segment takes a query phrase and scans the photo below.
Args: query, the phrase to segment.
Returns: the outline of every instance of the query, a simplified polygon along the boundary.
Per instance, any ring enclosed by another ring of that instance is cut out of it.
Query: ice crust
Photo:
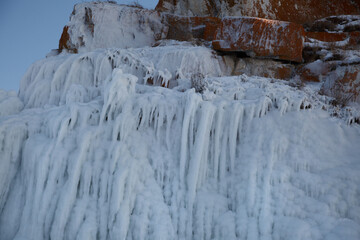
[[[261,77],[231,76],[232,70],[226,64],[226,59],[215,54],[210,49],[172,41],[164,42],[157,47],[129,48],[99,48],[94,42],[86,46],[77,54],[62,53],[34,63],[22,79],[19,94],[0,91],[0,240],[120,239],[125,240],[197,239],[282,240],[360,239],[360,127],[330,115],[326,97],[318,95],[311,87],[298,88],[285,81]],[[200,75],[202,94],[191,88],[191,78]],[[75,8],[75,15],[81,11]]]
[[[281,81],[248,76],[221,77],[220,62],[206,48],[176,45],[145,49],[111,49],[76,55],[64,54],[35,63],[21,82],[20,96],[26,108],[16,115],[9,115],[0,117],[0,235],[2,239],[246,239],[360,239],[359,159],[360,151],[356,143],[360,137],[359,125],[347,125],[344,121],[331,118],[319,96],[309,89],[305,91],[294,88]],[[146,74],[158,75],[160,71],[167,72],[176,86],[170,89],[143,84]],[[191,79],[186,75],[199,69],[206,77],[206,89],[202,95],[189,88]],[[183,73],[177,80],[173,79],[176,71]]]
[[[68,24],[68,31],[70,38],[70,46],[77,49],[81,52],[91,51],[100,48],[107,48],[112,47],[123,48],[151,46],[158,39],[164,34],[166,34],[166,28],[162,22],[162,16],[157,12],[153,10],[144,9],[109,3],[98,2],[96,3],[80,3],[75,5],[73,13]]]
[[[0,117],[3,116],[19,113],[23,108],[24,106],[22,102],[18,97],[16,92],[15,91],[11,91],[7,92],[3,90],[0,89]]]
[[[231,70],[226,67],[223,58],[216,56],[210,49],[203,47],[193,47],[177,42],[171,42],[168,46],[149,48],[125,49],[99,49],[93,52],[71,55],[64,53],[58,56],[44,59],[33,64],[26,73],[21,82],[19,96],[25,103],[25,107],[39,107],[47,105],[61,105],[76,99],[81,102],[87,102],[101,95],[102,87],[106,79],[111,73],[114,68],[121,68],[126,72],[134,75],[139,78],[139,82],[144,83],[151,81],[156,85],[160,85],[163,83],[169,83],[171,87],[178,84],[176,79],[190,78],[194,72],[199,72],[206,76],[220,76],[229,75]]]

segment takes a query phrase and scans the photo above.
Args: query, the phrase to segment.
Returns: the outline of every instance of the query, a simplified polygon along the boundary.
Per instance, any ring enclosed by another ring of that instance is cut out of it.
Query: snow
[[[22,79],[19,94],[0,91],[0,239],[37,239],[137,239],[239,239],[243,240],[272,239],[315,239],[360,239],[360,149],[357,144],[360,139],[360,126],[332,116],[327,97],[318,95],[312,87],[299,88],[291,86],[291,82],[259,77],[231,76],[232,69],[226,66],[226,59],[217,55],[209,49],[179,42],[169,41],[152,48],[109,48],[93,49],[93,45],[88,45],[78,54],[62,53],[34,63]],[[201,94],[191,87],[193,75],[201,77]],[[165,83],[169,88],[159,86]]]
[[[16,92],[12,91],[7,92],[1,89],[0,90],[0,117],[4,116],[9,115],[15,114],[21,111],[23,107],[23,103],[22,102],[17,96]]]
[[[170,86],[175,86],[178,84],[176,79],[190,78],[193,72],[199,72],[206,76],[221,76],[230,74],[222,58],[215,55],[210,49],[203,47],[195,47],[177,42],[171,42],[166,45],[153,48],[121,49],[99,49],[93,52],[71,55],[64,53],[57,56],[38,61],[31,66],[21,81],[19,97],[24,101],[26,107],[38,107],[47,105],[58,105],[64,104],[72,98],[76,98],[83,102],[88,102],[101,94],[103,84],[107,77],[112,74],[112,69],[119,68],[138,77],[141,83],[152,82],[156,85],[169,82]]]
[[[22,80],[21,95],[27,108],[18,114],[0,118],[1,153],[0,232],[3,239],[92,239],[284,239],[338,239],[346,234],[347,239],[358,239],[360,235],[359,168],[360,149],[354,144],[360,137],[359,125],[348,125],[340,119],[333,119],[322,108],[325,104],[315,92],[299,90],[282,81],[270,81],[266,78],[241,76],[223,77],[205,75],[206,89],[203,95],[190,88],[180,91],[186,84],[170,89],[143,84],[127,63],[121,63],[98,81],[98,91],[91,90],[95,86],[77,76],[77,87],[65,87],[52,96],[69,96],[63,104],[44,102],[42,94],[34,92],[60,76],[56,72],[62,62],[74,63],[85,56],[64,54],[33,65],[29,79]],[[212,62],[213,56],[205,57],[207,52],[197,47],[184,47],[176,52],[200,51],[204,62]],[[172,52],[173,48],[167,45],[159,51],[155,48],[149,51],[154,59]],[[120,51],[119,57],[138,54],[138,49]],[[107,59],[97,51],[87,55]],[[35,94],[27,98],[25,89]],[[45,69],[54,75],[45,76]],[[35,80],[40,75],[45,77],[41,80]],[[312,105],[307,111],[302,107]],[[70,85],[66,82],[60,86]]]
[[[84,2],[75,5],[73,13],[68,24],[69,28],[68,32],[70,36],[70,45],[75,48],[80,52],[85,52],[101,48],[107,48],[111,47],[124,48],[150,46],[165,33],[166,35],[166,29],[162,23],[162,16],[157,12],[153,10],[144,9],[129,7],[125,5],[121,5],[101,2],[91,3]]]

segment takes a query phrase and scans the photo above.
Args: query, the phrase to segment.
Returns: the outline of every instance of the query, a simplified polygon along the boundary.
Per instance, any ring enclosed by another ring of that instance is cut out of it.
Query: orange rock
[[[346,40],[345,39],[349,36],[345,33],[337,33],[319,32],[306,32],[306,36],[309,38],[312,38],[320,41],[329,42],[334,42]]]
[[[350,32],[349,34],[348,32],[349,41],[348,45],[352,46],[359,45],[360,43],[360,32]]]
[[[240,3],[244,6],[241,10],[242,14],[249,16],[260,17],[293,22],[301,24],[308,23],[318,19],[333,15],[356,15],[360,14],[360,2],[351,0],[316,0],[318,1],[310,0],[269,0],[265,4],[263,0],[245,0]],[[233,0],[229,1],[233,3]]]
[[[358,12],[358,15],[340,15],[332,16],[320,19],[318,19],[313,22],[305,24],[306,30],[310,32],[349,32],[360,31],[360,15]]]
[[[67,26],[66,25],[63,29],[63,31],[61,37],[59,41],[59,50],[60,52],[65,49],[66,49],[71,52],[76,53],[79,51],[71,45],[70,40],[70,36],[68,32],[69,27]]]
[[[306,32],[306,37],[309,38],[314,39],[325,42],[338,42],[348,40],[348,42],[341,46],[354,46],[359,44],[360,42],[360,32],[341,32],[337,33],[321,32]]]
[[[294,76],[295,68],[293,64],[287,64],[269,59],[259,59],[245,58],[241,58],[237,60],[237,61],[233,71],[233,75],[238,75],[245,74],[249,76],[256,76],[286,80],[290,79]]]
[[[335,98],[336,104],[345,106],[350,102],[360,102],[360,69],[359,65],[353,65],[351,66],[347,66],[339,67],[334,71],[330,73],[327,77],[327,82],[324,83],[321,90],[325,94]]]
[[[182,41],[186,41],[190,40],[194,38],[203,39],[207,41],[213,40],[214,35],[220,24],[220,19],[213,17],[185,17],[176,15],[166,14],[165,18],[168,25],[168,30],[167,39],[172,39]]]
[[[302,26],[294,23],[256,18],[250,18],[244,17],[242,18],[224,18],[221,23],[220,27],[216,33],[214,41],[212,43],[215,50],[230,52],[245,52],[250,56],[272,58],[297,62],[302,62],[302,53],[305,34],[304,30]]]
[[[317,60],[317,61],[304,65],[302,65],[298,66],[296,71],[297,75],[299,75],[301,80],[305,82],[321,82],[325,76],[329,73],[330,69],[330,65],[327,63],[320,61],[322,60]]]
[[[247,16],[294,22],[299,24],[310,23],[317,19],[335,15],[360,15],[360,1],[358,0],[302,0],[243,0],[239,1],[231,0],[160,0],[156,8],[157,10],[184,15],[207,16],[212,16],[216,17],[221,16]]]

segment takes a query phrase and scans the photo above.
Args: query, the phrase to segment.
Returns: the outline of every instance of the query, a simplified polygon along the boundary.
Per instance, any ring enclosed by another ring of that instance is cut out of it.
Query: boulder
[[[214,41],[212,43],[214,49],[219,51],[228,52],[244,52],[253,57],[271,58],[291,61],[296,62],[302,62],[302,53],[305,34],[303,27],[298,24],[287,22],[257,18],[239,17],[241,18],[224,18],[221,23],[220,28],[217,30]]]
[[[325,76],[329,73],[330,69],[330,65],[327,63],[320,60],[319,60],[314,61],[314,62],[297,67],[296,73],[300,76],[300,79],[304,82],[320,82],[322,81],[324,76]]]
[[[216,30],[219,28],[221,20],[219,18],[211,17],[187,17],[170,14],[165,14],[164,16],[166,24],[167,24],[168,30],[166,38],[171,39],[182,41],[189,41],[195,39],[202,39],[206,41],[210,41],[213,40]]]
[[[291,64],[286,64],[281,62],[268,59],[259,59],[245,58],[241,58],[236,61],[236,64],[233,71],[233,75],[238,75],[245,74],[249,76],[256,76],[286,80],[288,80],[292,78],[295,72],[295,67]]]
[[[338,33],[320,32],[306,32],[306,37],[309,38],[315,39],[321,41],[328,42],[332,42],[343,41],[349,36],[345,33]]]
[[[115,3],[92,2],[90,3],[81,3],[75,5],[69,22],[64,28],[59,44],[59,50],[61,51],[65,49],[71,52],[91,51],[100,48],[109,48],[113,47],[122,48],[139,47],[150,46],[160,39],[164,38],[167,29],[163,23],[163,17],[158,11],[123,5],[119,5]]]
[[[312,0],[243,0],[239,1],[231,0],[160,0],[156,8],[156,10],[174,13],[182,15],[199,16],[212,16],[216,17],[231,16],[247,16],[294,22],[299,24],[310,23],[317,19],[335,15],[360,15],[360,2],[352,0],[320,0],[316,1]]]
[[[357,15],[342,15],[332,16],[324,18],[318,19],[310,23],[306,24],[305,25],[306,30],[310,32],[349,32],[360,31],[360,14],[358,11]]]
[[[335,104],[343,106],[347,105],[350,102],[356,102],[360,103],[360,65],[359,64],[355,65],[339,66],[336,70],[329,73],[323,85],[322,84],[321,93],[325,94],[334,98]]]
[[[332,33],[326,32],[306,32],[306,42],[307,42],[318,47],[330,49],[334,48],[355,47],[360,44],[360,32],[330,32]]]

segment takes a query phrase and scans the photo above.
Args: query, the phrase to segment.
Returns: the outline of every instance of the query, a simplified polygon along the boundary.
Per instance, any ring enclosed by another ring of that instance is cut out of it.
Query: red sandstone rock
[[[295,68],[294,65],[282,63],[283,62],[276,61],[269,59],[259,59],[245,58],[241,58],[237,60],[237,61],[233,71],[233,75],[238,75],[245,74],[249,76],[256,76],[286,80],[288,80],[292,78],[295,72]]]
[[[306,30],[310,32],[349,32],[360,31],[360,13],[356,13],[359,15],[342,15],[332,16],[320,19],[318,19],[313,22],[306,24]]]
[[[305,33],[302,26],[294,23],[256,18],[224,18],[221,23],[220,27],[216,33],[214,41],[212,43],[215,50],[230,52],[245,52],[250,56],[272,58],[297,62],[302,62],[302,56],[303,44]]]
[[[351,65],[349,66],[343,66],[336,69],[336,71],[332,71],[327,77],[327,79],[322,88],[321,91],[325,94],[334,98],[337,104],[345,106],[350,102],[360,102],[360,69],[359,65]]]
[[[59,41],[59,50],[60,52],[65,49],[67,49],[69,52],[76,53],[79,51],[71,44],[70,40],[70,36],[68,32],[69,27],[67,26],[66,25],[63,29],[63,31],[61,37]]]
[[[231,0],[160,0],[156,8],[157,10],[184,15],[205,16],[212,16],[216,17],[223,16],[247,16],[294,22],[301,24],[310,23],[317,19],[335,15],[360,15],[360,0],[294,0],[243,0],[239,1]]]
[[[321,82],[325,76],[329,73],[330,69],[330,68],[329,64],[324,62],[320,60],[317,60],[317,61],[301,66],[298,67],[296,73],[297,71],[297,75],[299,75],[301,80],[304,82]]]
[[[329,43],[331,42],[336,43],[334,42],[348,41],[342,44],[339,43],[342,47],[347,46],[354,46],[360,43],[360,32],[341,32],[337,33],[321,32],[306,32],[306,37],[309,38]],[[336,48],[336,45],[331,46]],[[306,40],[310,43],[312,41]]]
[[[167,39],[173,39],[181,41],[188,41],[194,39],[192,38],[203,39],[209,41],[213,40],[214,35],[220,24],[220,19],[212,17],[185,17],[176,15],[166,14],[165,17],[168,27]]]
[[[319,32],[306,32],[306,36],[309,38],[312,38],[320,41],[329,42],[334,42],[346,40],[345,39],[349,36],[345,33],[337,33]]]

